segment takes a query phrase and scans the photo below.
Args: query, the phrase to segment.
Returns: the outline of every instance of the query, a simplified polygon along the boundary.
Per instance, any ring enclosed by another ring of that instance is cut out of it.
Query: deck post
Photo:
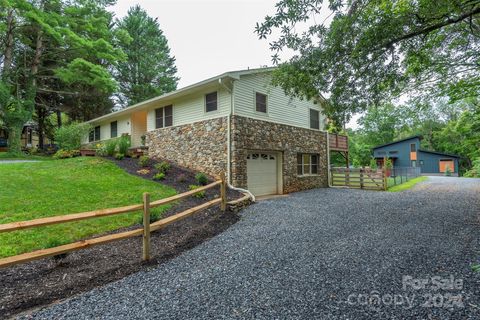
[[[143,196],[143,260],[146,261],[150,260],[150,194],[148,193],[144,193]]]

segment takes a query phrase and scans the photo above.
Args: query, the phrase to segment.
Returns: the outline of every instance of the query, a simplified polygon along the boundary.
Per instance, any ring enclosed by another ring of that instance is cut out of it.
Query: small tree
[[[82,123],[73,123],[59,128],[55,132],[55,139],[60,149],[69,150],[76,150],[80,149],[82,143],[82,139],[88,135],[92,127],[88,124]]]
[[[377,170],[378,166],[377,165],[376,159],[372,158],[370,161],[369,167],[373,170]]]
[[[452,172],[450,168],[451,167],[447,165],[445,171],[445,176],[451,176]]]
[[[387,169],[391,169],[393,168],[393,164],[391,159],[387,158],[385,162],[385,168]]]

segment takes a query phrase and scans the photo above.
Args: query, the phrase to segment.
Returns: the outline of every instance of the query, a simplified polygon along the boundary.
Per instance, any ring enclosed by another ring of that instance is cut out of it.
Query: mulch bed
[[[219,206],[215,206],[171,225],[151,235],[151,253],[152,259],[148,262],[141,262],[142,250],[142,237],[133,238],[70,253],[63,258],[48,258],[0,270],[0,318],[10,317],[19,313],[55,302],[123,278],[130,274],[153,267],[169,260],[190,249],[225,230],[240,219],[237,214],[230,212],[221,212]],[[176,166],[172,166],[165,179],[159,183],[171,186],[181,193],[189,190],[189,185],[196,184],[194,172]],[[190,197],[178,203],[165,213],[162,217],[167,217],[203,203],[219,196],[219,187],[207,190],[205,198],[201,199]],[[151,173],[144,175],[136,173],[140,169],[137,159],[126,158],[120,161],[111,159],[129,173],[140,176],[147,179],[151,179],[155,173],[153,169]],[[244,195],[228,189],[228,200],[238,199]],[[138,225],[115,231],[118,232],[140,228]],[[180,175],[184,176],[181,182],[177,179]]]

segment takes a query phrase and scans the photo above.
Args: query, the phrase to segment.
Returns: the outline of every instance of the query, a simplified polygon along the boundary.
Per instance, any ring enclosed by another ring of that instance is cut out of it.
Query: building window
[[[424,160],[420,160],[419,162],[420,166],[424,165]]]
[[[267,113],[267,95],[260,93],[256,92],[256,111],[258,112]]]
[[[318,110],[310,109],[310,128],[313,129],[320,129],[320,121],[319,112]]]
[[[394,154],[398,154],[398,151],[389,151],[389,154],[393,155]]]
[[[119,122],[115,121],[113,123],[112,121],[110,125],[111,129],[111,138],[113,138],[117,137],[118,133],[117,131],[118,123]]]
[[[318,174],[319,159],[319,155],[317,154],[299,154],[301,153],[297,154],[297,174],[300,175],[314,175]]]
[[[414,167],[416,167],[416,160],[412,160],[411,162],[411,166]]]
[[[89,132],[89,142],[97,141],[100,140],[100,126],[96,126],[94,129]]]
[[[414,143],[412,144],[410,144],[411,150],[411,152],[416,152],[416,144]]]
[[[161,128],[168,127],[173,125],[173,109],[172,105],[169,105],[155,110],[156,128]]]
[[[378,151],[378,155],[386,155],[386,151]]]
[[[217,109],[217,92],[213,92],[205,95],[205,108],[206,112],[210,112],[218,110]]]

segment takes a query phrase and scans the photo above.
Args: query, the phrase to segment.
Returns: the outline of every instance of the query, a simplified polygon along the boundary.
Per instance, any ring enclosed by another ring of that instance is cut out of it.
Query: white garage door
[[[277,153],[259,152],[253,152],[248,154],[247,159],[247,182],[248,188],[253,194],[257,196],[273,194],[277,193]]]

